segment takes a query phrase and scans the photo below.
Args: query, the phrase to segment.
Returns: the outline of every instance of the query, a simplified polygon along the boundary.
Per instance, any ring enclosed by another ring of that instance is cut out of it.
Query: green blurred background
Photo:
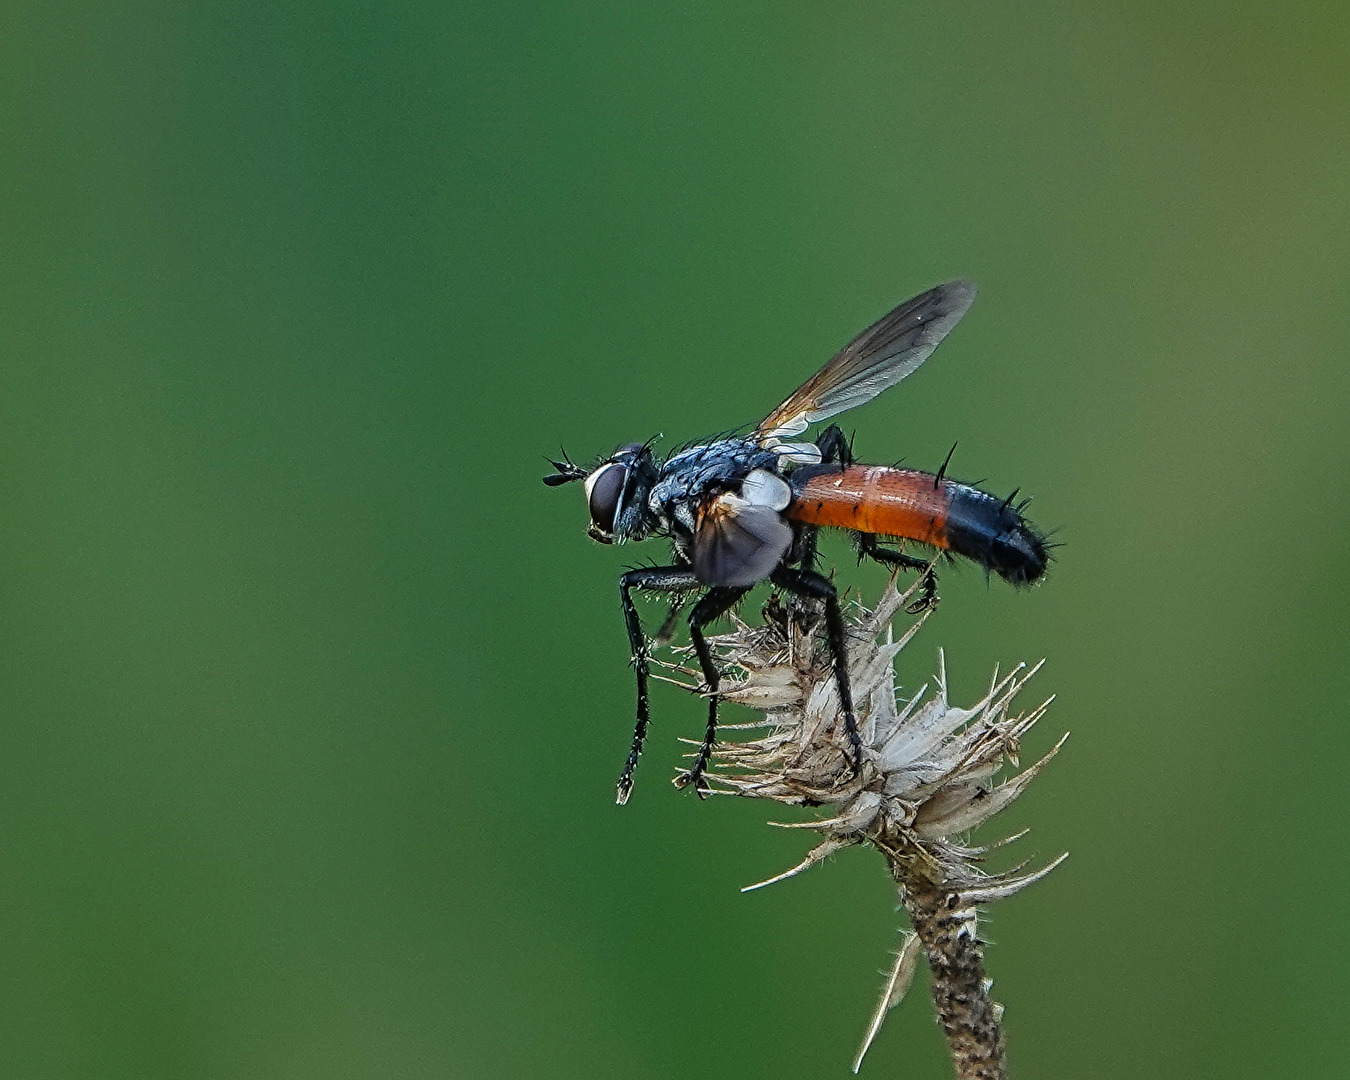
[[[942,612],[904,656],[902,681],[917,686],[945,645],[956,691],[973,694],[995,663],[1049,657],[1028,696],[1060,695],[1029,753],[1071,728],[1067,750],[1002,825],[1035,827],[1022,856],[1073,855],[1047,882],[996,909],[987,931],[1016,1074],[1043,1077],[1332,1076],[1345,1070],[1347,583],[1347,273],[1350,269],[1350,16],[1343,4],[1169,3],[655,5],[597,4],[15,3],[0,14],[3,247],[0,288],[0,1076],[222,1078],[844,1076],[901,924],[879,859],[859,850],[763,894],[736,890],[791,864],[807,838],[764,828],[765,806],[681,797],[668,784],[699,706],[664,686],[632,805],[616,809],[611,786],[628,744],[633,694],[614,581],[622,565],[663,551],[594,546],[579,495],[537,482],[560,443],[581,460],[658,431],[674,442],[755,420],[856,331],[900,299],[952,275],[972,276],[983,297],[939,354],[900,390],[849,417],[861,456],[934,468],[957,439],[954,474],[1035,494],[1033,516],[1066,544],[1045,586],[1021,596],[972,572],[946,574]],[[919,993],[891,1018],[863,1075],[948,1076],[930,1005]],[[834,543],[842,580],[871,594],[884,578]]]

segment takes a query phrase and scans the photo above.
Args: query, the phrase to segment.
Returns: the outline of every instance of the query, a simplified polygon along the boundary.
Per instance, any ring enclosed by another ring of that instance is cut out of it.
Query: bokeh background
[[[664,686],[632,805],[615,808],[611,786],[628,744],[633,691],[613,581],[623,565],[663,553],[588,542],[579,492],[537,482],[560,443],[581,460],[658,431],[675,442],[756,420],[846,339],[897,301],[951,275],[972,276],[983,296],[956,334],[904,387],[847,418],[862,456],[935,468],[956,439],[955,475],[1034,494],[1033,516],[1065,543],[1049,581],[1021,595],[968,571],[943,577],[943,607],[903,660],[905,685],[923,682],[944,645],[957,693],[974,694],[995,663],[1049,657],[1028,696],[1059,695],[1029,753],[1071,728],[1067,749],[1002,825],[1033,827],[1023,857],[1073,856],[1045,883],[996,909],[987,930],[1016,1073],[1042,1077],[1337,1076],[1346,1059],[1347,602],[1347,273],[1350,269],[1350,15],[1340,3],[625,4],[15,3],[0,13],[0,171],[0,1076],[73,1078],[767,1077],[845,1074],[901,923],[879,859],[859,850],[763,894],[736,890],[795,862],[807,838],[766,828],[764,806],[680,796],[668,784],[700,707]],[[946,1077],[949,1068],[923,992],[890,1019],[863,1074]],[[837,543],[839,580],[868,596],[884,579]]]

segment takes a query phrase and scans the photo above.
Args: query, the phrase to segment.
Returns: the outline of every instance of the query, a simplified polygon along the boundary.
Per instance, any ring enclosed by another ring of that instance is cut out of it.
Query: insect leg
[[[817,567],[818,554],[817,550],[820,527],[812,525],[800,525],[799,538],[796,549],[791,560],[809,572],[815,572]]]
[[[847,438],[840,427],[832,424],[823,431],[815,443],[822,456],[822,464],[839,464],[843,469],[852,464],[852,452]],[[798,557],[794,560],[807,572],[817,572],[817,548],[819,528],[815,526],[805,526],[802,530],[798,550]]]
[[[634,569],[620,576],[621,602],[630,645],[631,659],[636,675],[637,691],[636,723],[631,749],[617,784],[616,802],[621,805],[627,802],[633,786],[633,774],[642,750],[649,722],[649,657],[647,643],[631,593],[633,589],[656,591],[680,591],[695,588],[698,584],[691,570],[683,565]]]
[[[847,469],[853,462],[852,450],[849,441],[839,426],[832,424],[823,431],[821,435],[816,441],[816,446],[820,450],[823,463],[836,463]]]
[[[908,613],[917,614],[936,606],[938,599],[936,574],[929,560],[922,559],[903,552],[881,546],[875,535],[861,532],[855,534],[858,542],[860,557],[867,556],[882,564],[923,572],[921,596],[907,608]]]
[[[653,639],[656,644],[663,645],[669,642],[675,633],[677,623],[688,599],[686,595],[681,592],[673,596],[669,602],[668,613],[660,628]]]
[[[703,627],[725,613],[748,592],[748,588],[717,587],[709,590],[695,606],[689,617],[690,636],[701,667],[709,700],[708,720],[703,742],[692,767],[675,779],[676,786],[682,788],[692,783],[701,797],[707,789],[703,775],[709,762],[715,743],[718,708],[718,691],[720,683],[720,674],[702,631]]]
[[[855,773],[862,763],[862,745],[858,731],[847,667],[847,645],[845,627],[839,604],[837,589],[828,579],[817,573],[781,566],[771,575],[770,582],[793,594],[823,601],[825,609],[827,637],[846,730],[852,752]]]

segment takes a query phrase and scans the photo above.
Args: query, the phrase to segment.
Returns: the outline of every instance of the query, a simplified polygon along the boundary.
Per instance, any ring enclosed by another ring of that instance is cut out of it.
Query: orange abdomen
[[[807,467],[789,476],[793,499],[785,512],[787,518],[810,525],[835,527],[920,542],[971,559],[1015,585],[1031,584],[1043,575],[1050,559],[1045,537],[1021,515],[1022,508],[969,485],[915,470],[879,466],[853,465],[843,469],[827,466]]]
[[[841,471],[825,472],[794,485],[794,500],[784,513],[791,519],[814,525],[836,527],[913,540],[944,549],[948,548],[947,521],[951,500],[947,481],[921,471],[879,466],[853,465]]]

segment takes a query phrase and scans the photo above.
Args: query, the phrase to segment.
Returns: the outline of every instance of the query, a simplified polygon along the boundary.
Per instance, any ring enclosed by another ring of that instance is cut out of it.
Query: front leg
[[[633,785],[633,775],[641,753],[649,722],[649,658],[647,644],[638,613],[631,594],[632,589],[653,591],[678,592],[699,587],[690,567],[676,565],[635,569],[622,574],[620,580],[621,602],[630,645],[631,660],[636,673],[637,691],[636,723],[631,749],[617,784],[616,802],[622,806],[628,801]]]
[[[780,566],[770,577],[772,583],[797,596],[823,601],[825,609],[827,638],[847,735],[852,753],[852,763],[855,773],[862,767],[862,747],[852,697],[849,676],[846,632],[835,586],[826,578],[816,573],[784,566]]]
[[[701,798],[707,791],[704,774],[714,748],[718,714],[718,692],[720,684],[720,674],[702,631],[703,627],[723,614],[733,606],[748,592],[748,588],[717,587],[709,590],[694,608],[689,617],[690,636],[702,671],[709,700],[708,720],[704,738],[693,766],[675,779],[676,786],[681,788],[693,784]]]

